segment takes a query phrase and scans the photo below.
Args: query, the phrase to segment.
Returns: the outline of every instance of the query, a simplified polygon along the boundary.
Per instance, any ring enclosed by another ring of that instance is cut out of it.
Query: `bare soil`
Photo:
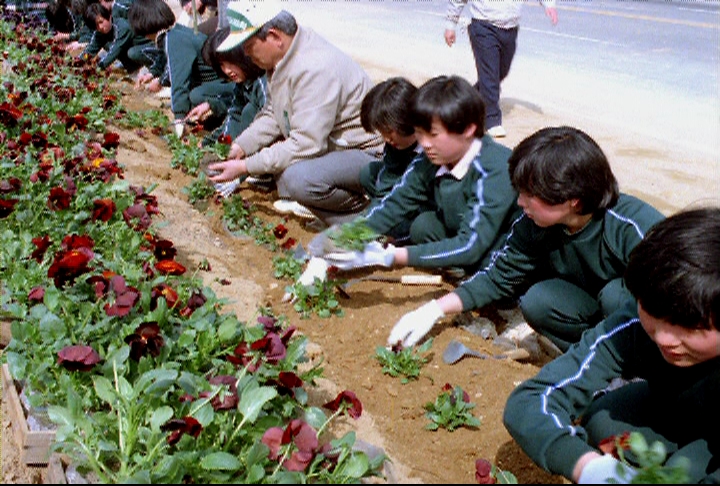
[[[285,315],[311,342],[309,353],[324,366],[324,376],[315,392],[317,399],[330,398],[343,389],[353,390],[363,403],[364,413],[357,422],[349,419],[334,431],[356,430],[358,438],[384,450],[392,461],[386,469],[388,483],[474,483],[474,459],[484,458],[515,474],[521,483],[563,483],[563,478],[546,473],[532,463],[508,435],[501,421],[505,399],[515,385],[535,374],[548,357],[542,354],[523,362],[480,359],[469,357],[453,365],[444,364],[441,353],[453,338],[475,349],[492,354],[504,351],[486,340],[450,322],[436,327],[429,361],[418,380],[402,385],[399,378],[384,375],[375,355],[376,348],[383,345],[391,328],[399,317],[429,300],[452,290],[451,283],[438,287],[422,287],[367,281],[357,283],[348,289],[349,298],[340,299],[345,315],[341,317],[302,319],[289,303],[280,302],[286,285],[293,283],[273,278],[272,252],[250,240],[233,237],[223,229],[220,219],[222,207],[214,204],[201,211],[189,204],[182,189],[190,184],[192,177],[170,167],[171,154],[162,138],[112,128],[122,134],[117,159],[125,168],[125,177],[132,183],[146,187],[157,184],[153,194],[157,196],[162,213],[156,222],[163,237],[172,240],[179,251],[179,260],[194,269],[206,259],[211,269],[202,273],[203,279],[219,296],[229,298],[228,310],[234,311],[240,319],[252,322],[259,306],[271,307],[277,315]],[[435,399],[445,383],[462,386],[476,405],[475,414],[483,423],[476,429],[427,431],[424,404]],[[14,442],[3,393],[2,438],[3,483],[37,483],[46,480],[46,468],[27,467],[19,461],[18,445]],[[244,185],[239,194],[259,207],[259,216],[269,222],[286,224],[290,235],[306,247],[315,232],[306,229],[302,220],[277,214],[271,206],[277,196]],[[121,82],[117,85],[124,93],[123,102],[128,109],[166,108],[157,98],[133,91],[129,83]],[[507,322],[494,309],[483,309],[483,315],[492,319],[500,332]],[[412,271],[397,270],[383,273],[398,276]]]

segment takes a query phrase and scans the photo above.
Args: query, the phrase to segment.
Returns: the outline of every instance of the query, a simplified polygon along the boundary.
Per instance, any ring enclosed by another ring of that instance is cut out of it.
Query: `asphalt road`
[[[720,12],[718,2],[646,0],[557,0],[559,23],[553,27],[536,1],[525,2],[516,55],[510,73],[502,85],[501,106],[508,135],[504,142],[511,147],[540,127],[554,125],[573,125],[591,134],[606,152],[623,190],[643,198],[666,214],[697,204],[720,204],[720,90],[717,85],[720,68]],[[451,49],[443,41],[445,0],[283,0],[286,9],[292,12],[302,25],[312,28],[357,60],[376,82],[399,74],[419,84],[438,74],[459,74],[474,83],[476,72],[466,32],[458,30],[458,41]]]

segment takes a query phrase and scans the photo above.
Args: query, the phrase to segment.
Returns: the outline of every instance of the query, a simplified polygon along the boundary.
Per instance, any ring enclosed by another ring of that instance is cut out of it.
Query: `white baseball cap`
[[[218,46],[217,50],[222,52],[230,50],[241,44],[259,30],[266,23],[271,20],[283,10],[279,0],[245,0],[241,1],[232,1],[228,3],[227,10],[227,17],[230,29],[230,33],[226,39]]]

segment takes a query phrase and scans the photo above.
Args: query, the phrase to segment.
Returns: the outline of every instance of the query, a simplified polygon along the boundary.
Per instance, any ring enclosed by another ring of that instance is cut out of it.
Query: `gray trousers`
[[[369,201],[360,182],[360,169],[378,157],[362,150],[354,149],[332,152],[320,157],[296,162],[276,176],[277,190],[280,198],[294,200],[306,207],[322,221],[328,225],[339,224],[353,220],[362,213]]]
[[[625,287],[621,277],[607,283],[597,296],[592,295],[574,284],[561,279],[550,279],[541,281],[531,286],[520,299],[520,308],[528,324],[539,333],[547,337],[563,351],[567,350],[572,344],[580,340],[582,332],[596,325],[605,317],[625,304],[632,296]]]

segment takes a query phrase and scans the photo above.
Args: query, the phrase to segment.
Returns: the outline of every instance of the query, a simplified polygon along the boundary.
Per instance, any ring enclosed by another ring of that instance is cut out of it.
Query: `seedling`
[[[328,229],[328,236],[333,242],[335,246],[344,250],[359,251],[363,251],[366,245],[371,242],[377,240],[382,237],[368,226],[364,218],[358,218],[352,221],[344,223],[335,228]]]
[[[421,369],[430,359],[423,355],[428,352],[432,345],[432,338],[417,348],[413,347],[401,348],[403,347],[394,347],[390,349],[382,346],[377,347],[376,352],[376,358],[382,366],[383,373],[395,377],[402,376],[401,383],[406,384],[411,380],[415,380],[419,377]]]
[[[459,385],[454,387],[446,383],[443,387],[442,391],[438,396],[434,402],[429,402],[425,404],[426,416],[432,422],[424,427],[428,430],[436,430],[441,427],[446,429],[451,432],[458,428],[463,426],[475,428],[481,424],[480,420],[472,415],[471,410],[475,408],[475,404],[470,402],[469,397]]]

